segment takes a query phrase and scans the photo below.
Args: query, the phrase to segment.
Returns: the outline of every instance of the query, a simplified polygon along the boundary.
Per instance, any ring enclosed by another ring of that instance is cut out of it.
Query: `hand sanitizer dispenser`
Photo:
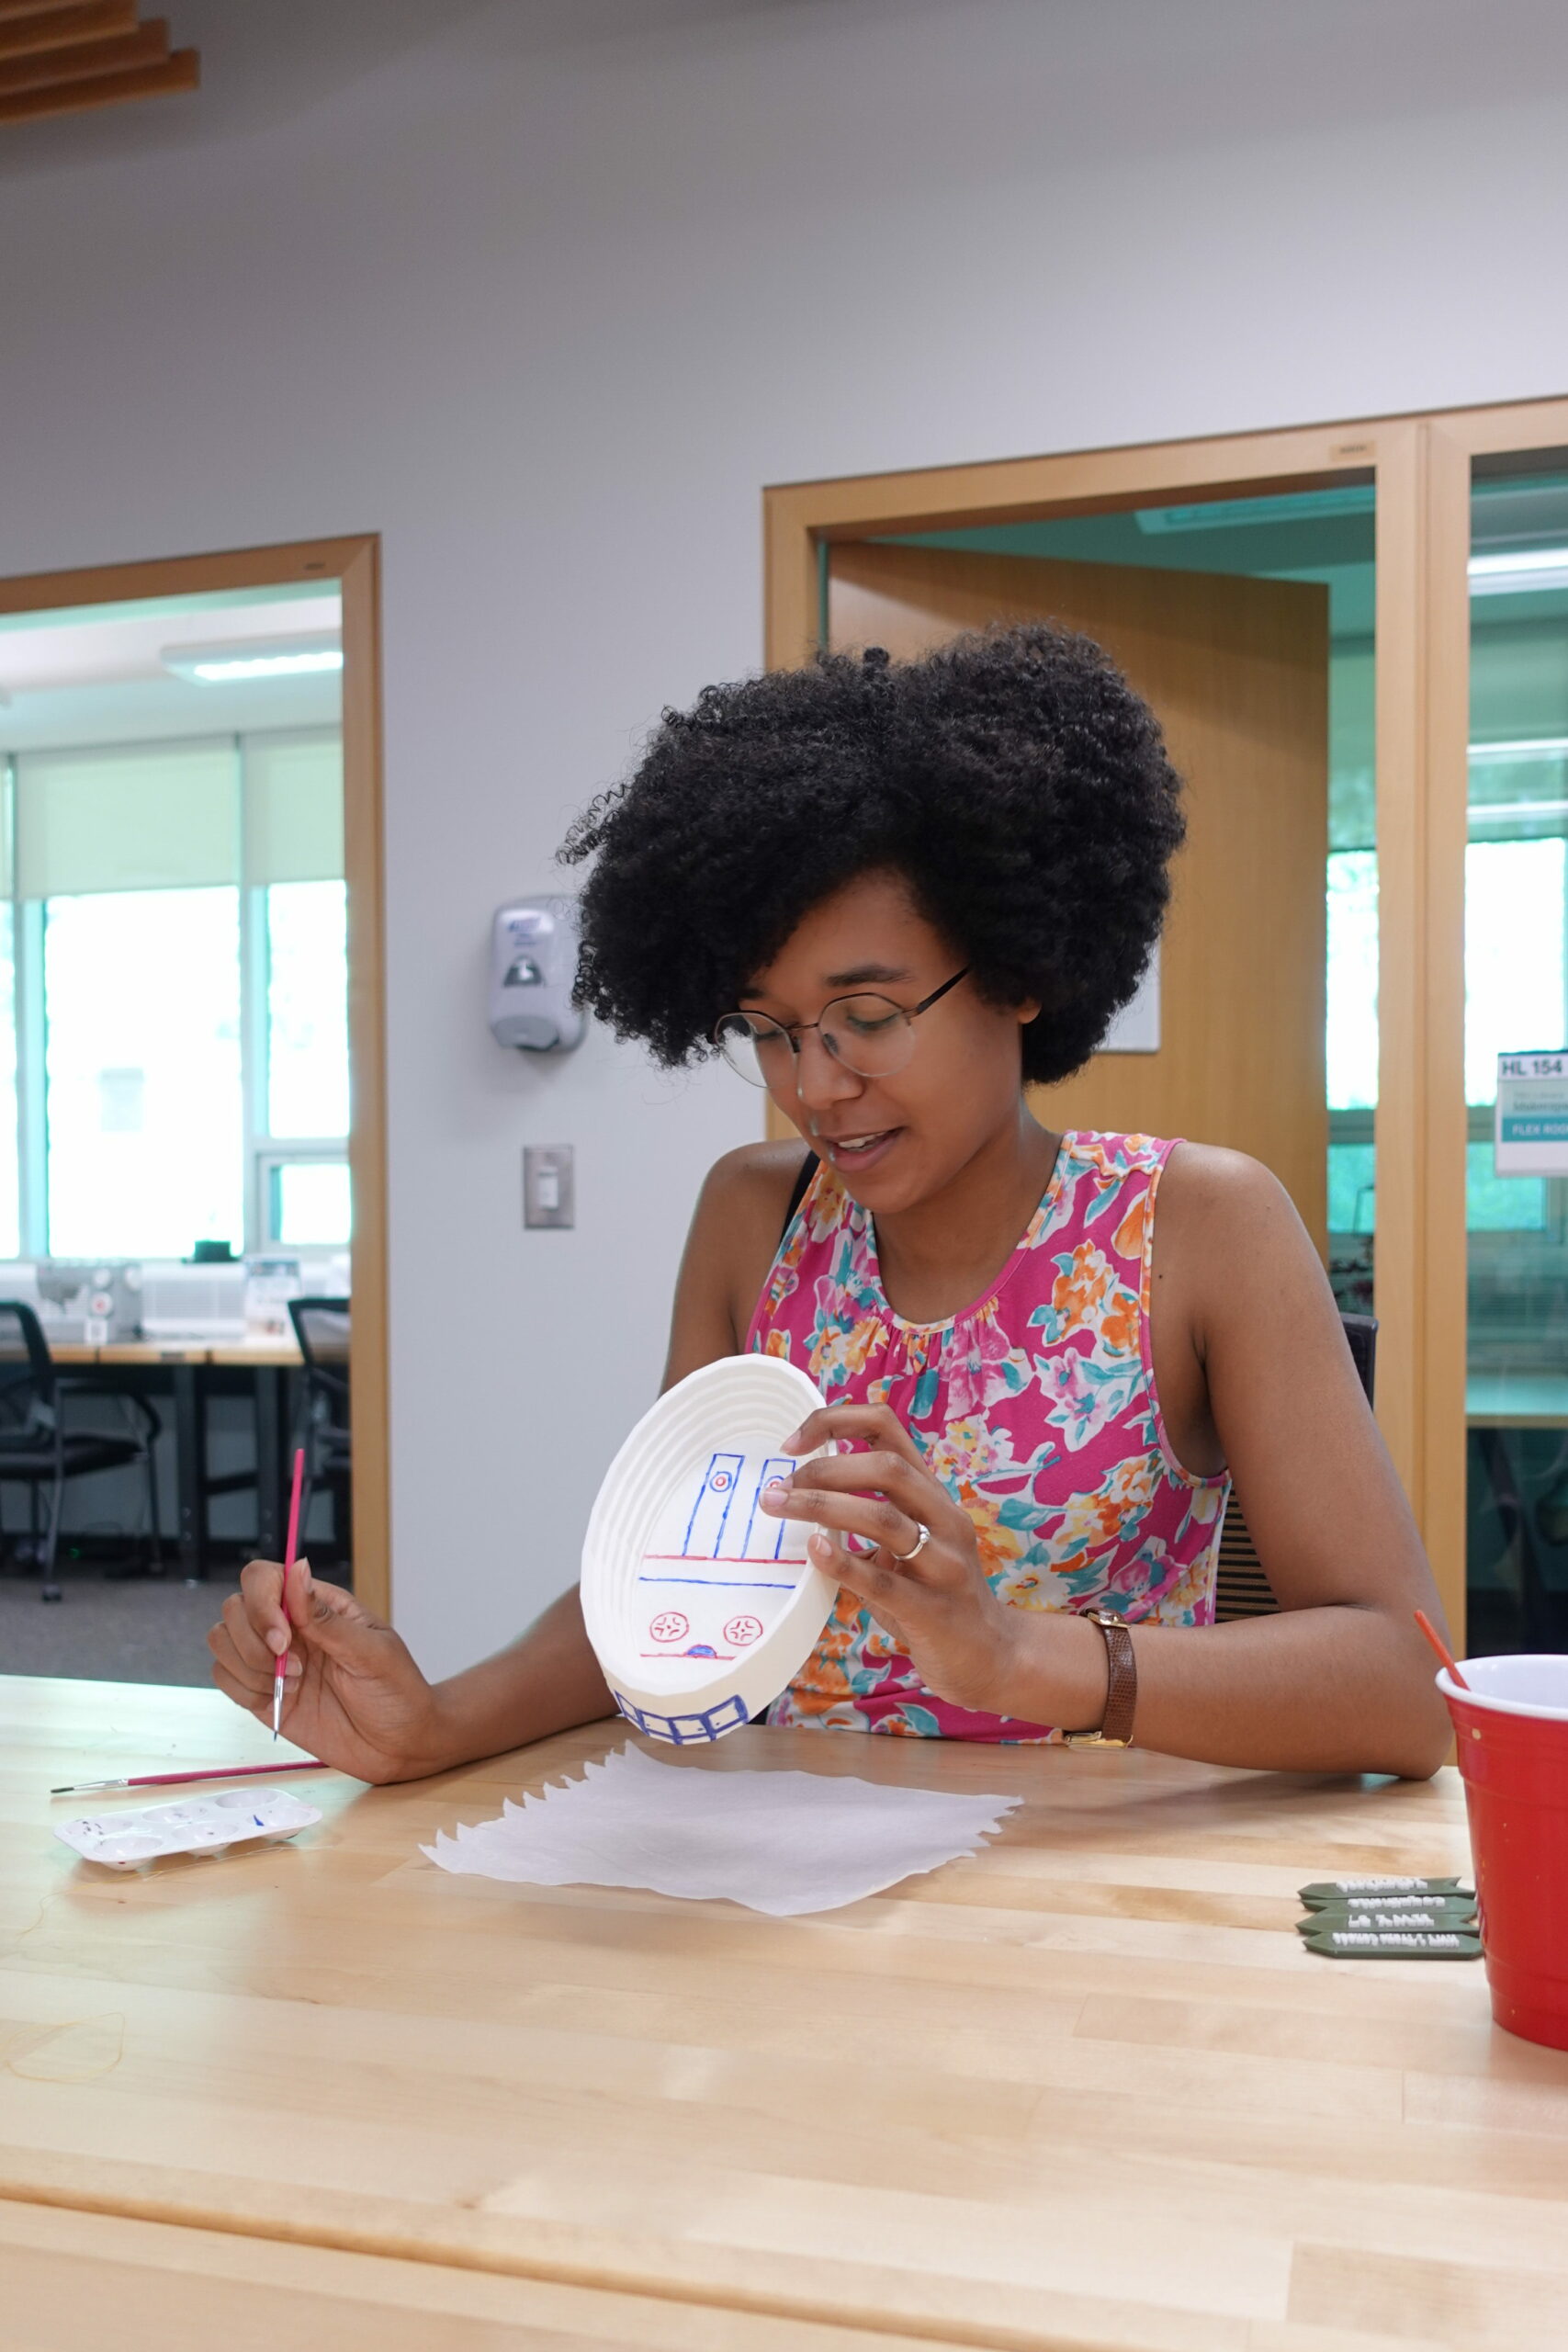
[[[585,1031],[585,1017],[570,1001],[577,960],[576,903],[569,895],[521,899],[498,909],[492,925],[489,1003],[491,1029],[502,1046],[536,1053],[567,1052],[580,1045]]]

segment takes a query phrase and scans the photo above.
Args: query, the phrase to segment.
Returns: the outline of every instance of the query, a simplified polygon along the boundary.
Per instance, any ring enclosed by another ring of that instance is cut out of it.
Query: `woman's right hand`
[[[244,1567],[239,1591],[224,1602],[220,1622],[208,1634],[215,1684],[235,1702],[270,1726],[276,1656],[287,1651],[281,1727],[294,1745],[351,1776],[377,1783],[421,1776],[442,1768],[436,1696],[400,1636],[341,1587],[313,1579],[307,1561],[297,1561],[288,1573],[276,1563],[257,1560]]]

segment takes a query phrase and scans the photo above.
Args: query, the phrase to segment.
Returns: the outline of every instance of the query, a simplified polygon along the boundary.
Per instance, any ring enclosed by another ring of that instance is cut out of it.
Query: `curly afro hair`
[[[987,1001],[1005,1005],[1039,998],[1042,1015],[1023,1030],[1023,1078],[1050,1084],[1085,1062],[1140,982],[1169,899],[1168,862],[1184,837],[1179,786],[1154,716],[1096,643],[1043,624],[968,634],[916,661],[894,663],[879,649],[705,689],[690,711],[666,710],[635,773],[578,818],[560,854],[567,863],[597,857],[583,892],[577,1001],[671,1067],[705,1052],[715,1021],[736,1003],[811,907],[860,874],[886,869],[904,877],[917,907],[949,942]]]

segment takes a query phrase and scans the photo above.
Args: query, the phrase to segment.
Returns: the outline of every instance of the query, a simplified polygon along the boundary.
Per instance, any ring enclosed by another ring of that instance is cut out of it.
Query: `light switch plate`
[[[550,1147],[525,1147],[523,1156],[524,1225],[528,1229],[571,1229],[574,1226],[574,1148],[569,1144]]]

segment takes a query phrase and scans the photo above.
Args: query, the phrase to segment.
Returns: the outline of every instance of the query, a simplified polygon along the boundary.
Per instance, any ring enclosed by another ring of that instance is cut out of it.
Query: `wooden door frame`
[[[1156,504],[1298,492],[1367,478],[1376,490],[1376,747],[1380,903],[1377,1309],[1381,1321],[1377,1417],[1417,1516],[1452,1628],[1462,1647],[1465,1613],[1465,1258],[1463,1031],[1464,846],[1467,833],[1470,470],[1474,455],[1568,447],[1568,399],[1354,420],[1319,425],[771,486],[763,493],[765,662],[775,668],[807,660],[818,639],[821,550],[835,540],[998,525]]]
[[[61,609],[301,582],[337,582],[342,598],[344,867],[347,896],[351,1117],[348,1148],[353,1196],[351,1377],[354,1404],[353,1497],[355,1592],[377,1615],[389,1616],[391,1598],[389,1435],[384,923],[379,578],[379,538],[361,536],[93,567],[0,580],[0,615]]]

